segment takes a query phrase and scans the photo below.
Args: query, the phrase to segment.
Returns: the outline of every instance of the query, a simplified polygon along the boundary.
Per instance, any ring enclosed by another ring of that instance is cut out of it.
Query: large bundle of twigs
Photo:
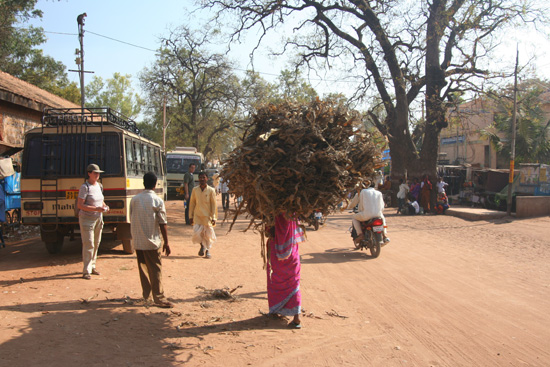
[[[333,102],[326,102],[317,100],[307,105],[300,105],[287,102],[279,105],[270,104],[260,108],[252,118],[242,140],[242,145],[236,148],[225,161],[221,176],[227,181],[231,193],[243,199],[234,216],[233,223],[239,214],[246,213],[251,217],[249,228],[253,225],[263,233],[264,225],[271,226],[279,213],[310,223],[310,214],[315,210],[321,210],[325,216],[338,205],[345,196],[347,191],[354,188],[356,184],[372,174],[375,164],[379,162],[380,153],[369,134],[357,130],[360,118],[359,114]]]

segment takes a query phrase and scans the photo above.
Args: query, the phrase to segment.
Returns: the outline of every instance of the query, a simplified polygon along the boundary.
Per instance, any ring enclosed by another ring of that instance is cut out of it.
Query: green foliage
[[[48,87],[46,90],[78,105],[82,104],[81,103],[81,92],[79,86],[74,82],[69,82],[67,78],[63,77],[57,81],[54,85]]]
[[[31,28],[28,30],[18,30],[15,26],[32,18],[42,18],[42,11],[34,9],[37,0],[2,0],[0,3],[0,41],[0,69],[6,72],[9,72],[6,67],[11,65],[13,62],[12,56],[17,54],[16,48],[26,47],[30,42],[31,46],[43,43],[44,39],[42,28]]]
[[[105,81],[100,77],[95,76],[85,87],[85,105],[88,107],[109,107],[133,119],[138,116],[144,103],[140,96],[132,90],[130,75],[122,75],[119,73],[114,73],[112,78],[110,78]]]
[[[303,78],[299,70],[292,71],[287,69],[288,70],[282,70],[278,79],[279,83],[278,88],[278,96],[275,97],[274,103],[280,103],[284,101],[292,101],[298,103],[311,103],[318,95],[314,88],[306,81]]]
[[[17,25],[34,18],[42,18],[42,12],[34,8],[38,0],[0,0],[0,70],[80,105],[80,95],[77,84],[68,81],[65,65],[49,56],[43,54],[42,50],[35,48],[46,41],[43,29],[39,27],[18,28]]]
[[[550,162],[550,115],[548,109],[550,94],[550,82],[546,81],[532,80],[519,85],[516,121],[515,162],[520,163],[533,163],[538,162],[545,163]],[[497,151],[509,160],[511,153],[513,105],[513,88],[505,88],[492,96],[497,109],[494,119],[494,123],[481,133],[488,138]]]
[[[184,26],[172,31],[168,37],[162,39],[156,62],[151,67],[144,70],[140,77],[143,88],[148,94],[148,110],[153,112],[151,118],[158,131],[162,131],[163,118],[162,113],[164,101],[169,105],[166,115],[166,146],[167,150],[177,146],[195,146],[210,159],[220,154],[217,150],[222,148],[220,138],[232,132],[235,121],[240,119],[244,107],[244,94],[239,80],[233,71],[232,65],[223,54],[213,53],[206,48],[216,34],[207,30],[200,31],[191,31]]]

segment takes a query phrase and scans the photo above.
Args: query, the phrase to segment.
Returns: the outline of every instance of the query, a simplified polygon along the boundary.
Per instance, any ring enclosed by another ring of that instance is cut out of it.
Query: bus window
[[[195,172],[200,172],[201,170],[201,161],[199,157],[195,156],[192,156],[188,157],[184,157],[184,162],[183,164],[184,172],[188,172],[190,163],[191,164],[195,164]]]
[[[41,176],[41,159],[37,159],[36,157],[40,157],[42,155],[41,148],[41,140],[40,135],[36,134],[28,135],[25,147],[23,161],[23,176],[36,177]]]
[[[135,164],[134,153],[131,139],[126,138],[128,139],[125,139],[126,157],[126,163],[127,175],[131,176],[135,176],[136,174]]]
[[[136,175],[140,175],[142,172],[142,168],[140,162],[142,162],[141,144],[139,142],[135,141],[133,142],[135,162],[136,171]]]
[[[160,155],[160,151],[158,148],[154,148],[154,170],[157,175],[157,176],[161,176],[162,174]]]
[[[151,146],[149,146],[149,157],[150,171],[155,172],[156,174],[155,157],[155,151],[153,147]]]
[[[147,160],[148,166],[147,170],[153,172],[155,171],[153,161],[153,150],[151,146],[147,145],[146,148],[148,152],[148,158]]]
[[[107,135],[103,134],[102,139],[102,144],[104,151],[101,155],[104,161],[99,163],[103,165],[99,167],[106,167],[103,169],[106,173],[108,172],[119,175],[122,174],[122,159],[120,145],[121,136],[113,134],[114,135]],[[96,163],[96,161],[90,157],[89,159],[89,163]]]
[[[105,133],[101,134],[88,134],[87,138],[82,134],[45,134],[43,139],[42,134],[29,134],[26,139],[24,154],[23,177],[42,177],[49,174],[53,174],[57,177],[84,177],[87,164],[96,163],[106,172],[102,176],[117,175],[122,174],[120,151],[120,135],[115,133]]]
[[[144,173],[148,172],[150,167],[149,162],[149,147],[146,145],[142,145],[143,155],[143,169]]]
[[[183,163],[183,159],[180,157],[172,157],[168,156],[166,161],[167,169],[167,173],[185,174],[183,173],[187,172],[184,170]]]

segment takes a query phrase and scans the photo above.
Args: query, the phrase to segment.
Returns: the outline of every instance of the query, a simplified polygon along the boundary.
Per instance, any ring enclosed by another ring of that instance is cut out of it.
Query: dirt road
[[[394,217],[392,209],[387,212],[391,243],[383,248],[379,258],[373,260],[364,252],[351,251],[349,214],[332,215],[318,232],[308,231],[306,243],[302,245],[302,295],[305,312],[302,330],[289,330],[284,322],[266,319],[265,274],[260,256],[259,235],[238,231],[247,225],[243,217],[232,232],[227,233],[227,225],[217,227],[218,240],[211,261],[197,256],[198,247],[190,243],[191,227],[184,225],[180,202],[167,202],[170,223],[169,230],[173,254],[163,260],[166,293],[177,305],[171,310],[143,307],[132,302],[141,296],[135,256],[122,254],[122,247],[101,246],[97,267],[103,273],[89,281],[81,279],[81,258],[79,244],[67,242],[61,255],[49,255],[37,238],[10,244],[0,251],[0,366],[180,366],[466,366],[550,366],[550,218],[470,222],[447,216]],[[211,299],[205,290],[238,287],[235,300]]]

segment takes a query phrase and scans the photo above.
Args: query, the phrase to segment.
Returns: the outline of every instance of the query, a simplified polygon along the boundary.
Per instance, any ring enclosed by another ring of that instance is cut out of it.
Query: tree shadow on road
[[[348,248],[334,248],[332,249],[328,249],[324,252],[318,253],[306,253],[301,256],[301,263],[306,264],[334,263],[338,263],[354,261],[362,261],[375,259],[368,252],[355,250],[355,251]]]
[[[83,361],[92,366],[108,365],[119,366],[133,365],[139,361],[139,365],[172,366],[177,354],[183,354],[178,360],[191,360],[197,348],[197,342],[179,343],[176,349],[170,341],[181,336],[173,326],[172,314],[164,311],[156,312],[118,302],[102,301],[83,301],[51,302],[11,305],[0,307],[0,312],[10,316],[2,322],[6,340],[2,344],[2,363],[8,366],[79,366]],[[24,318],[16,317],[19,312],[31,314]]]

